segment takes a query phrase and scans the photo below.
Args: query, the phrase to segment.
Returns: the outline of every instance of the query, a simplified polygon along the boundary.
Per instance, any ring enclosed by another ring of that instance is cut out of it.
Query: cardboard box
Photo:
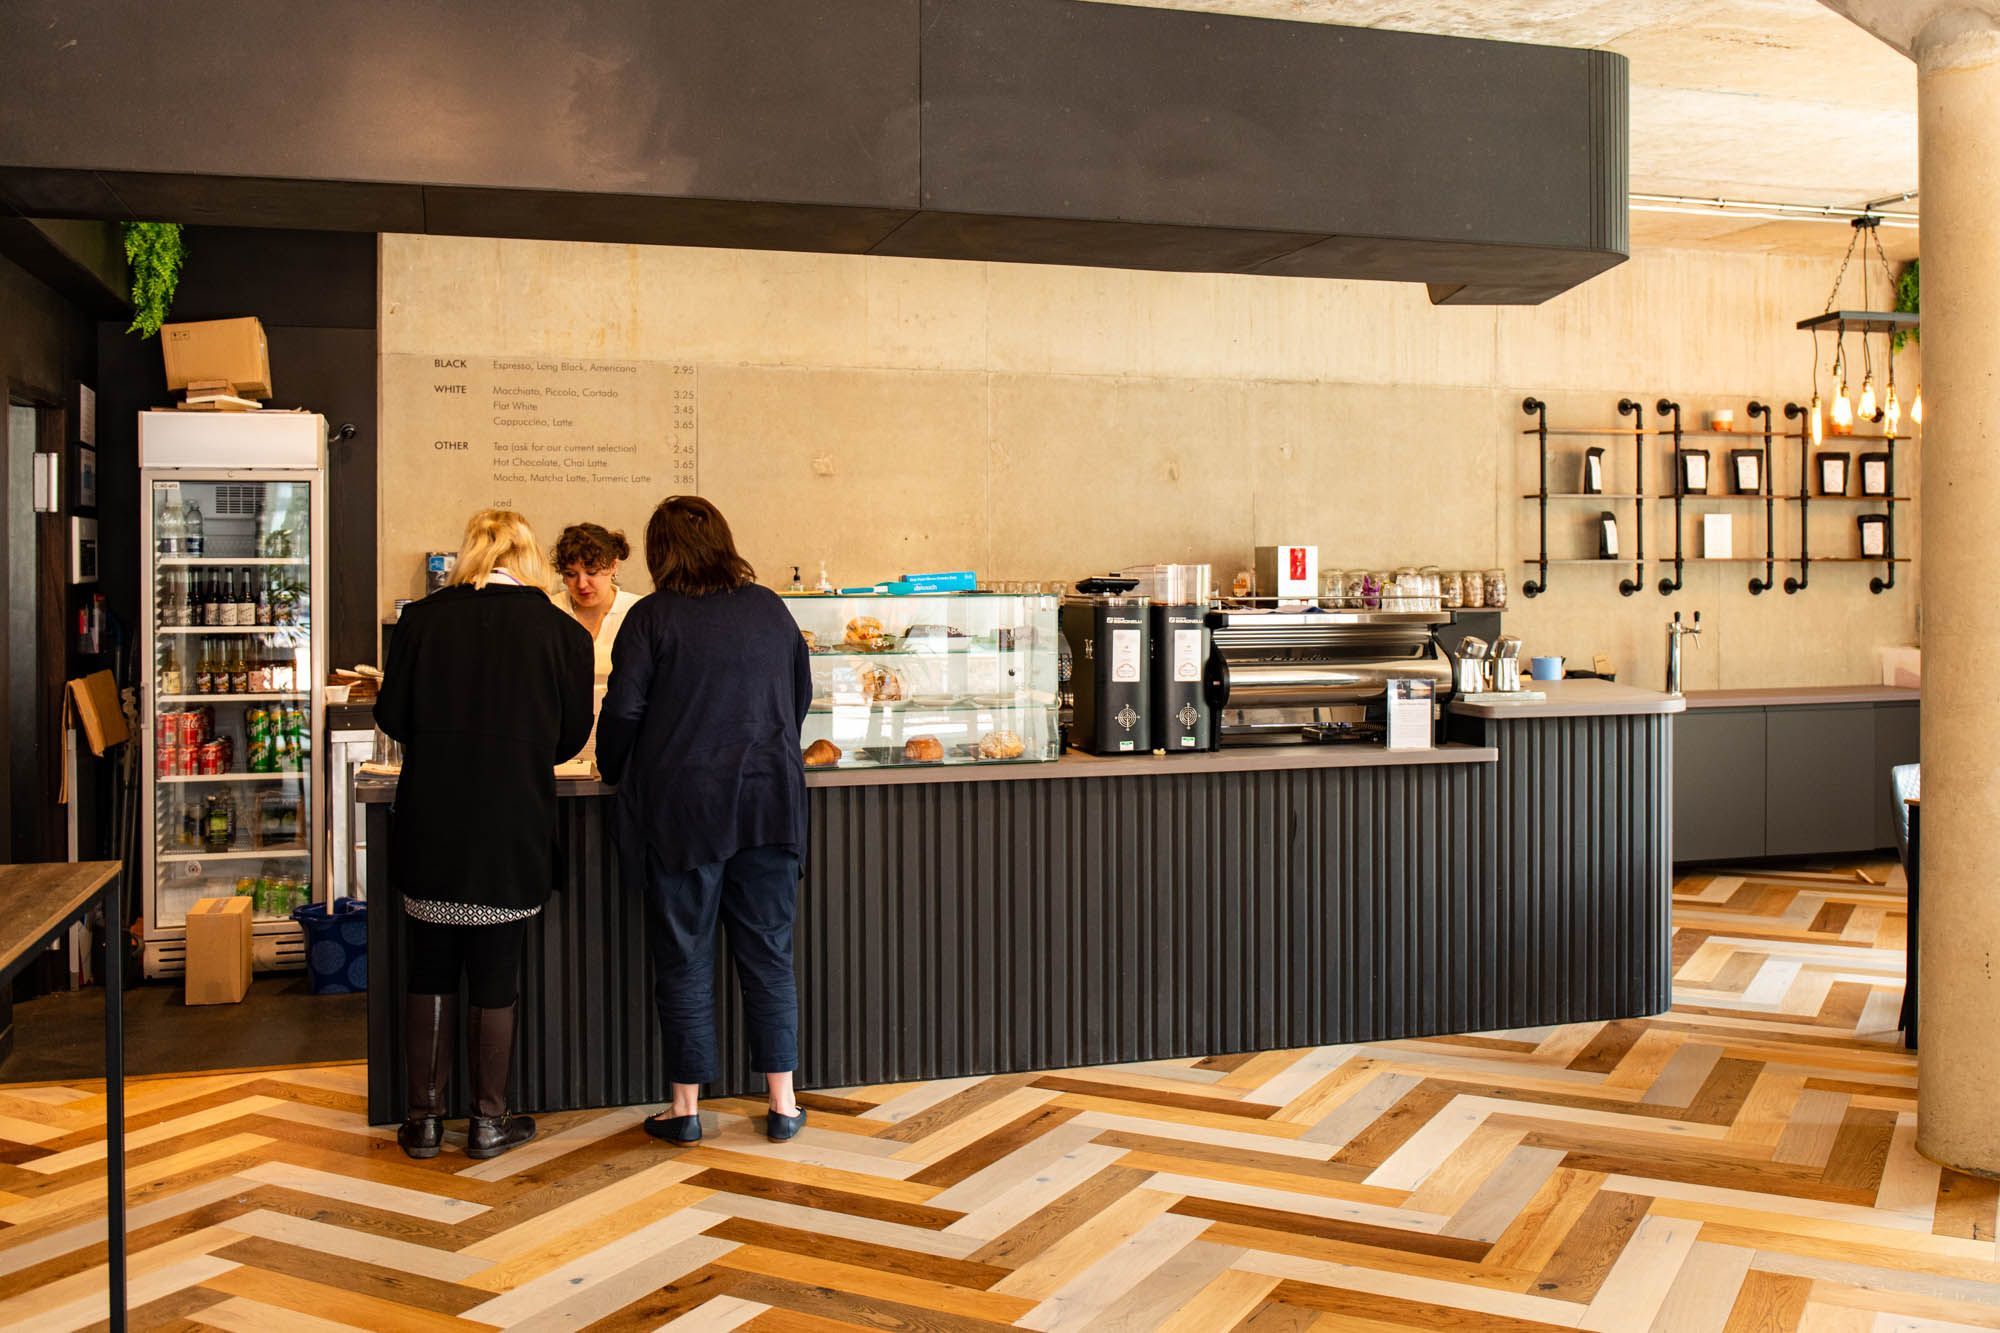
[[[186,918],[185,1002],[189,1005],[240,1003],[250,987],[252,971],[252,924],[254,905],[249,895],[199,899]]]
[[[182,390],[192,383],[221,381],[234,386],[238,395],[255,399],[269,398],[272,392],[267,342],[260,320],[253,316],[233,319],[163,324],[159,333],[169,390]]]

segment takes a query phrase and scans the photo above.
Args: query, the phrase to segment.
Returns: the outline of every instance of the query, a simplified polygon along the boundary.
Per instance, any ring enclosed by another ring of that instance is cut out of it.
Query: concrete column
[[[2000,1177],[2000,673],[2000,591],[1992,579],[2000,553],[2000,207],[2000,19],[1980,10],[1951,6],[1918,29],[1922,302],[1925,424],[1918,449],[1923,477],[1924,698],[1922,711],[1921,984],[1918,1147],[1926,1156],[1962,1171]]]

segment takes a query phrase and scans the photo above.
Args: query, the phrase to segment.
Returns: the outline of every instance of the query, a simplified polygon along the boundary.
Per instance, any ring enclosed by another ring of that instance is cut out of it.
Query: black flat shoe
[[[420,1161],[438,1157],[443,1141],[443,1121],[440,1116],[427,1116],[409,1117],[399,1128],[397,1137],[400,1146],[407,1156]]]
[[[648,1135],[670,1143],[691,1144],[699,1142],[702,1137],[702,1127],[699,1113],[685,1116],[666,1116],[650,1117],[642,1122],[644,1130]]]
[[[791,1140],[806,1125],[807,1111],[802,1105],[795,1114],[790,1116],[781,1115],[772,1110],[767,1116],[766,1134],[769,1140],[775,1142],[783,1142]]]

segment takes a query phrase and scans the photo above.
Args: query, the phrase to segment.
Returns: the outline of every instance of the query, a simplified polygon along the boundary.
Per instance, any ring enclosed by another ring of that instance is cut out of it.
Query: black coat
[[[513,909],[541,907],[553,886],[557,810],[553,767],[581,750],[592,726],[593,646],[589,634],[539,590],[494,582],[481,590],[466,584],[448,587],[406,607],[396,628],[374,716],[379,727],[405,747],[396,798],[391,870],[404,896]]]
[[[795,621],[776,593],[754,584],[700,598],[656,590],[631,609],[613,646],[611,671],[597,732],[597,762],[603,779],[617,784],[617,828],[623,873],[635,886],[648,868],[674,872],[723,861],[745,847],[782,846],[804,855],[808,818],[800,735],[812,694],[809,654]]]

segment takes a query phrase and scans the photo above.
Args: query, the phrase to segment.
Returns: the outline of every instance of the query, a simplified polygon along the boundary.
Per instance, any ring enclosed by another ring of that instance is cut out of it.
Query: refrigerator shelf
[[[304,638],[310,631],[310,625],[303,623],[280,626],[171,626],[163,625],[155,627],[158,634],[187,635],[274,634],[286,634],[296,638]]]
[[[311,850],[302,846],[283,849],[246,849],[221,852],[160,853],[157,859],[163,863],[205,861],[283,859],[299,859],[311,857]]]
[[[285,557],[233,557],[229,556],[193,557],[160,556],[156,558],[155,564],[160,567],[283,567],[287,566],[308,567],[311,562],[308,558]]]
[[[228,782],[242,783],[250,782],[302,781],[310,778],[311,774],[307,772],[292,771],[275,773],[232,773],[205,775],[177,775],[156,777],[156,781],[165,784],[184,784]]]
[[[191,704],[225,702],[272,702],[277,701],[304,702],[311,698],[311,691],[292,691],[294,692],[206,693],[159,695],[156,701],[162,704]]]

